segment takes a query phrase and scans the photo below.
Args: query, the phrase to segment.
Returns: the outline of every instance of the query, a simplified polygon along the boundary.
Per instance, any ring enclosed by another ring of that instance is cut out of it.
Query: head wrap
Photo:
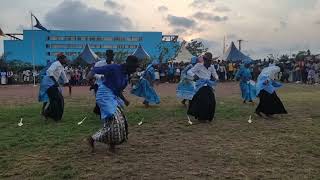
[[[57,60],[62,60],[66,58],[66,55],[65,57],[64,53],[61,52],[57,54]]]

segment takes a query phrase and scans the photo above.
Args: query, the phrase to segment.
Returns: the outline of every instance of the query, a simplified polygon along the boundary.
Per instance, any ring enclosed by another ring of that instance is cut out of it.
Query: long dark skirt
[[[49,99],[49,103],[48,107],[44,110],[44,115],[47,117],[51,118],[56,121],[57,121],[61,120],[63,115],[64,109],[64,99],[58,88],[59,87],[53,86],[47,90],[47,92]]]
[[[215,96],[212,88],[207,86],[203,86],[205,87],[200,88],[196,94],[194,95],[192,100],[190,101],[188,110],[187,114],[193,116],[200,121],[208,120],[211,121],[213,120],[215,113],[215,107],[216,105]]]
[[[275,92],[272,94],[271,94],[264,90],[261,90],[259,94],[260,101],[256,109],[256,112],[261,113],[259,112],[266,114],[266,115],[281,114],[287,114],[287,112],[283,104],[280,99]]]

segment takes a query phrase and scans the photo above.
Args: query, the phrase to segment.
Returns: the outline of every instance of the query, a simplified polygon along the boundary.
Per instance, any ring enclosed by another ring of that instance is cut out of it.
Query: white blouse
[[[210,80],[212,75],[212,77],[213,77],[217,80],[219,79],[218,75],[213,65],[212,65],[208,68],[206,68],[203,64],[199,63],[198,63],[186,73],[188,74],[186,75],[192,76],[192,78],[195,74],[196,75],[201,79]]]
[[[58,61],[55,62],[51,64],[51,65],[46,72],[48,76],[53,76],[58,83],[60,77],[61,76],[64,82],[65,83],[69,83],[69,81],[66,75],[64,68],[60,62]]]

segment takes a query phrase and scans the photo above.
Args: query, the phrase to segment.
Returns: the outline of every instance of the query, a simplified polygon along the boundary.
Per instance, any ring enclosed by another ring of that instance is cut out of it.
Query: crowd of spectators
[[[253,79],[256,80],[258,76],[263,68],[269,66],[270,64],[274,64],[280,67],[281,71],[278,75],[278,79],[282,81],[287,83],[292,82],[298,83],[315,84],[319,83],[320,77],[320,63],[319,59],[311,58],[305,58],[300,60],[294,59],[289,59],[286,61],[260,60],[253,61],[250,68],[251,70]],[[180,80],[181,73],[184,68],[189,64],[181,62],[182,63],[167,62],[159,65],[155,72],[155,77],[157,82],[162,83],[178,83]],[[39,81],[39,71],[32,71],[32,69],[27,69],[19,72],[7,71],[0,71],[1,79],[1,84],[26,84],[33,83],[34,76],[37,84]],[[235,81],[235,76],[240,67],[240,63],[235,63],[217,60],[212,63],[218,73],[220,82],[229,81]],[[71,85],[74,86],[89,85],[86,79],[86,75],[89,71],[89,67],[77,66],[68,66],[64,68]],[[141,76],[143,72],[142,68],[136,75]]]

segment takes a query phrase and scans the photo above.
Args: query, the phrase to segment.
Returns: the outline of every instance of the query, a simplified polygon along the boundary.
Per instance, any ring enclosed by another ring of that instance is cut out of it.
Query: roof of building
[[[89,64],[91,64],[97,61],[99,58],[92,50],[88,44],[87,43],[83,51],[79,54],[78,58],[81,58],[82,59]]]
[[[224,60],[228,61],[237,62],[245,60],[252,60],[251,58],[245,55],[240,51],[237,49],[233,41],[227,50],[224,54],[222,58]]]
[[[138,48],[134,51],[132,55],[136,56],[139,60],[141,60],[150,59],[150,58],[149,54],[145,51],[141,44],[139,44]]]

